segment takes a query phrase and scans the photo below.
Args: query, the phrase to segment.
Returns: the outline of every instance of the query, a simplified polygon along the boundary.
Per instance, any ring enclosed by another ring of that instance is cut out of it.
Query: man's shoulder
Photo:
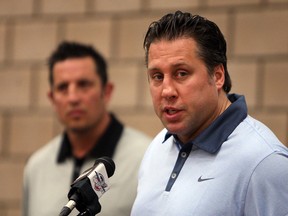
[[[257,148],[259,146],[262,150],[264,147],[268,150],[273,152],[275,151],[279,151],[284,153],[287,154],[287,147],[284,146],[275,134],[275,133],[263,123],[256,119],[248,115],[246,119],[243,121],[246,123],[246,127],[242,127],[242,132],[244,132],[249,138],[249,143],[253,142],[254,143],[253,147]],[[251,145],[247,147],[251,148]],[[258,145],[256,145],[257,142]]]
[[[142,158],[142,156],[151,142],[152,138],[141,131],[131,127],[125,126],[121,136],[118,142],[116,150],[118,156],[119,155],[125,154],[128,152],[133,152],[134,157],[139,157],[140,154]]]
[[[55,159],[57,155],[60,144],[62,139],[62,135],[59,135],[55,137],[43,146],[41,147],[33,153],[32,154],[29,158],[27,164],[27,166],[33,166],[33,164],[38,164],[38,165],[42,163],[48,163],[52,160],[56,160]]]
[[[153,138],[143,132],[137,129],[127,126],[125,126],[124,129],[123,133],[121,137],[121,139],[125,139],[135,142],[133,141],[137,141],[137,143],[141,143],[146,144],[151,142]]]

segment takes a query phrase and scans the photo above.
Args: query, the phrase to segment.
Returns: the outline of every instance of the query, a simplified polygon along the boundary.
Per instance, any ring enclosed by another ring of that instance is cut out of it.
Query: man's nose
[[[68,94],[67,96],[69,101],[72,102],[79,101],[80,97],[80,92],[77,88],[76,86],[69,86],[68,90]]]
[[[164,78],[162,84],[162,97],[167,99],[171,99],[176,97],[177,96],[177,92],[175,86],[175,84],[174,84],[172,79],[168,78]]]

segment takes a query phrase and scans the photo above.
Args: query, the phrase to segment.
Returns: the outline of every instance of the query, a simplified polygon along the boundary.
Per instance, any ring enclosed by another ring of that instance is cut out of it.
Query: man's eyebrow
[[[147,68],[147,71],[156,71],[161,70],[157,67],[150,67],[152,68]]]
[[[54,82],[54,86],[66,85],[68,82],[66,81],[62,81],[57,83]]]
[[[185,66],[189,64],[185,63],[187,62],[183,60],[182,61],[172,64],[173,67]]]
[[[187,66],[188,65],[185,61],[181,61],[179,64],[179,62],[171,64],[169,67],[172,68],[176,68],[182,66]],[[147,71],[151,71],[158,70],[160,71],[161,69],[159,67],[155,66],[154,68],[154,66],[150,68],[148,67],[147,66]]]

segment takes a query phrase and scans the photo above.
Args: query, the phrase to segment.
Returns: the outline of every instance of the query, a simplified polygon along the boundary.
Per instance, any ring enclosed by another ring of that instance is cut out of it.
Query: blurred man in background
[[[70,188],[70,184],[85,170],[91,167],[96,159],[104,156],[111,157],[116,165],[115,173],[110,179],[112,187],[100,200],[102,208],[100,215],[105,216],[117,215],[122,216],[130,215],[131,208],[136,195],[137,179],[138,168],[144,152],[151,139],[139,131],[123,125],[113,114],[108,112],[108,105],[113,93],[113,85],[108,78],[106,61],[93,47],[83,44],[72,42],[62,42],[49,58],[49,73],[50,89],[48,96],[58,117],[64,128],[64,132],[56,137],[32,155],[25,168],[24,177],[23,216],[45,216],[58,215],[63,206],[68,202],[67,194]],[[71,215],[78,212],[74,210]]]

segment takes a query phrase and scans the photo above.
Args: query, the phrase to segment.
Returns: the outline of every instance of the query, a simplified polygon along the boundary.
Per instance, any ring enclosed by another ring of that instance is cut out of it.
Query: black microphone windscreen
[[[94,166],[98,164],[99,163],[103,163],[105,167],[107,174],[109,178],[114,174],[115,170],[115,164],[113,160],[111,158],[107,157],[103,157],[96,159],[96,160],[94,164]]]

